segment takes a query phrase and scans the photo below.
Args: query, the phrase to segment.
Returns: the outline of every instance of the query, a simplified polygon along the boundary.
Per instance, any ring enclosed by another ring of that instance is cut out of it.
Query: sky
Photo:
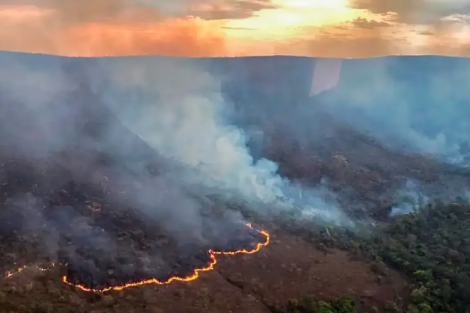
[[[165,55],[197,57],[263,55],[291,55],[350,58],[405,54],[431,54],[461,56],[470,56],[470,0],[0,0],[0,50],[6,50],[76,56]]]

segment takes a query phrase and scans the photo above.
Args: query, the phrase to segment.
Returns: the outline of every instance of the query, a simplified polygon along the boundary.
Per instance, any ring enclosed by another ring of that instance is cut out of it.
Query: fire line
[[[138,282],[128,283],[118,286],[111,286],[106,288],[100,289],[87,288],[86,286],[72,283],[68,281],[67,276],[62,276],[62,282],[85,292],[104,293],[110,291],[120,291],[129,288],[152,284],[163,285],[167,285],[175,281],[187,282],[196,280],[199,276],[199,273],[214,270],[215,265],[217,264],[216,255],[225,255],[248,254],[253,254],[259,251],[263,247],[267,246],[270,242],[270,236],[267,231],[254,229],[251,224],[246,224],[249,228],[253,229],[264,236],[265,240],[261,243],[257,243],[255,247],[251,250],[241,249],[243,250],[229,251],[219,251],[209,250],[208,252],[210,256],[210,262],[205,267],[194,269],[193,274],[186,277],[179,277],[175,276],[163,281],[161,281],[155,278],[144,280]],[[20,273],[27,267],[25,266],[13,272],[7,272],[7,278]],[[38,267],[39,270],[44,271],[48,269]],[[52,264],[53,267],[56,264]]]

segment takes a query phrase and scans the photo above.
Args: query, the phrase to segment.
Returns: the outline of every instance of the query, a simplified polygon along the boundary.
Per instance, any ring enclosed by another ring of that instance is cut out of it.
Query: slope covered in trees
[[[378,276],[381,281],[386,282],[389,274],[389,267],[397,270],[405,275],[411,283],[409,298],[405,301],[389,302],[386,307],[387,312],[425,313],[438,312],[449,312],[454,313],[467,312],[470,308],[470,297],[469,293],[470,279],[470,268],[469,264],[470,256],[470,204],[462,199],[450,204],[438,202],[420,208],[416,207],[416,211],[406,215],[395,217],[381,223],[373,230],[367,233],[353,233],[333,227],[326,228],[322,230],[311,230],[305,224],[303,228],[297,228],[292,231],[313,242],[327,251],[336,247],[350,252],[352,256],[370,260],[372,269]],[[291,302],[285,307],[286,312],[324,312],[319,308],[315,307],[309,311],[304,308],[305,304],[301,304],[296,310]],[[331,309],[325,312],[344,312],[338,309]]]

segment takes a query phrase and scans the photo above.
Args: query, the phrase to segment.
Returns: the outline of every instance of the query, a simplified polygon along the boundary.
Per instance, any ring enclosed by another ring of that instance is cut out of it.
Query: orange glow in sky
[[[7,50],[56,54],[71,56],[149,55],[154,54],[184,56],[220,56],[282,54],[341,57],[361,57],[381,54],[420,53],[444,53],[451,47],[450,53],[470,54],[470,22],[465,26],[465,18],[461,16],[453,17],[463,21],[434,34],[424,26],[399,22],[396,13],[375,14],[373,10],[353,7],[350,0],[175,0],[171,2],[160,0],[151,1],[145,0],[24,0],[22,5],[11,5],[12,1],[0,0],[0,49]],[[441,38],[454,38],[452,45],[442,44]]]

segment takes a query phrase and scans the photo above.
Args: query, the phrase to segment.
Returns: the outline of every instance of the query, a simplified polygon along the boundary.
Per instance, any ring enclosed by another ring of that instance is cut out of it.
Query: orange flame
[[[270,242],[270,237],[269,233],[263,230],[255,230],[265,237],[265,241],[261,243],[257,243],[255,247],[251,250],[244,249],[235,251],[219,251],[209,250],[210,262],[204,267],[195,269],[192,275],[185,277],[179,277],[175,276],[163,281],[161,281],[155,278],[144,280],[138,282],[128,283],[118,286],[113,286],[101,289],[88,288],[82,285],[72,283],[67,280],[67,276],[63,276],[62,282],[83,291],[89,292],[102,293],[110,291],[120,291],[131,287],[135,287],[152,284],[163,285],[167,285],[175,281],[189,282],[197,279],[200,272],[207,272],[213,270],[215,265],[217,264],[216,255],[225,255],[248,254],[253,254],[259,251],[263,247],[267,246]],[[20,273],[27,267],[22,267],[16,271],[7,273],[7,277]],[[254,229],[250,224],[246,224],[249,228]],[[42,270],[44,269],[40,268],[38,269]]]

